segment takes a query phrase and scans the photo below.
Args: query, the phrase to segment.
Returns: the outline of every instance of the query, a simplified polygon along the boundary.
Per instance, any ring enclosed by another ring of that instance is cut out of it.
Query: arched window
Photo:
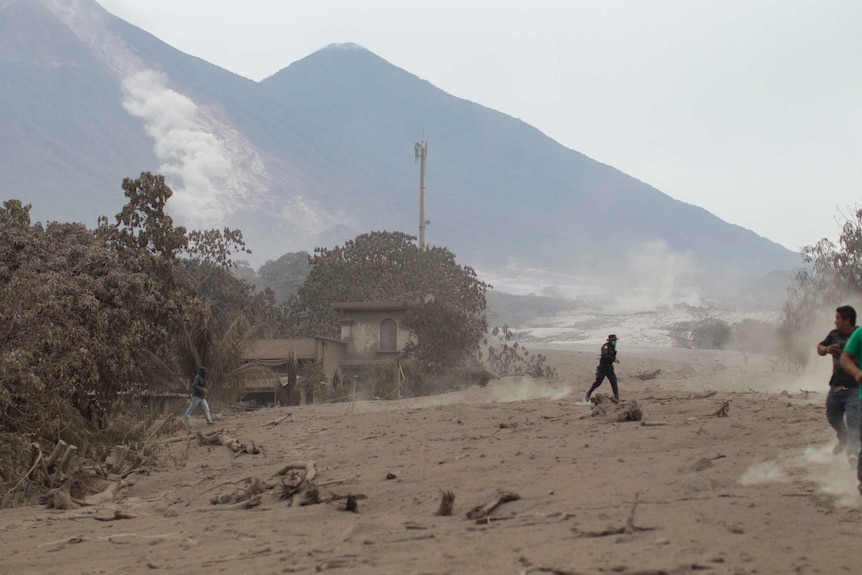
[[[380,323],[380,351],[385,352],[393,352],[398,351],[397,346],[397,326],[395,321],[391,319],[386,319]]]

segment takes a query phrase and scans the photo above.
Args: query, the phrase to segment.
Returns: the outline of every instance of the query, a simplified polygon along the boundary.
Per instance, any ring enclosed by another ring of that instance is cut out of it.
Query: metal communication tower
[[[419,227],[419,250],[422,251],[425,249],[425,228],[430,222],[425,219],[425,211],[424,207],[425,191],[426,160],[428,145],[424,140],[416,143],[414,148],[415,158],[420,164],[420,194]]]

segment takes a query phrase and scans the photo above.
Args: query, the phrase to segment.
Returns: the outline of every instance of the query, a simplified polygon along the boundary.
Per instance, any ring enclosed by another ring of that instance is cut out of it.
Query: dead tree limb
[[[262,427],[274,427],[287,420],[291,415],[289,412],[288,414],[276,419],[268,421],[262,424]]]
[[[227,485],[233,485],[244,482],[251,481],[253,477],[248,477],[235,481],[230,481],[221,483],[210,488],[204,490],[200,492],[190,499],[185,505],[187,507],[196,499],[202,495],[211,491]]]
[[[315,477],[317,472],[313,461],[308,462],[295,462],[287,464],[274,474],[274,476],[282,476],[293,470],[306,470],[305,481],[312,481]]]
[[[713,415],[716,417],[729,417],[729,412],[731,400],[727,399],[721,406]]]
[[[251,450],[244,444],[237,439],[229,436],[221,431],[217,431],[212,433],[196,432],[196,435],[201,445],[222,445],[229,448],[236,454],[248,453],[253,454],[260,453],[254,445]]]
[[[50,508],[66,510],[79,508],[79,504],[74,501],[70,494],[72,479],[66,479],[61,486],[49,490],[46,494],[46,506]]]
[[[528,569],[524,572],[528,574],[532,573],[536,573],[542,575],[581,575],[581,573],[573,571],[563,570],[555,568],[549,567],[536,567]]]
[[[441,490],[441,502],[435,514],[437,516],[451,516],[455,498],[454,493],[448,490]]]
[[[59,440],[51,454],[45,462],[49,472],[53,471],[53,468],[56,461],[61,457],[65,450],[65,448],[68,444],[64,440]]]
[[[248,499],[241,501],[231,505],[222,505],[217,507],[218,509],[229,510],[244,510],[253,508],[259,506],[261,502],[261,498],[256,494]]]
[[[643,410],[634,401],[618,413],[616,419],[618,422],[635,421],[642,421],[643,417]]]
[[[634,533],[637,529],[634,523],[634,518],[638,503],[639,497],[639,492],[636,491],[633,504],[628,518],[626,522],[625,533],[630,534]]]
[[[498,507],[504,503],[519,500],[520,496],[514,492],[498,491],[493,500],[473,508],[465,515],[469,519],[481,519],[486,517]]]
[[[115,509],[112,516],[105,517],[97,516],[92,517],[96,520],[105,522],[117,520],[128,519],[133,519],[137,517],[135,516]]]
[[[59,469],[61,473],[65,473],[68,469],[71,463],[72,458],[79,448],[73,445],[68,445],[66,448],[64,453],[60,462]]]
[[[176,417],[173,415],[169,415],[163,419],[156,425],[152,427],[150,432],[147,438],[144,443],[145,445],[150,443],[155,436],[168,421]]]
[[[654,530],[654,527],[640,527],[635,525],[634,519],[638,503],[639,493],[636,493],[633,504],[628,517],[624,526],[617,528],[611,528],[595,532],[581,532],[573,529],[579,537],[601,537],[619,535],[629,535],[637,532]]]
[[[122,489],[129,484],[121,480],[109,484],[103,491],[84,497],[84,499],[74,499],[74,502],[82,506],[94,506],[112,502],[116,500],[121,489]]]
[[[641,426],[653,427],[671,425],[679,422],[668,422],[648,421],[641,421]]]

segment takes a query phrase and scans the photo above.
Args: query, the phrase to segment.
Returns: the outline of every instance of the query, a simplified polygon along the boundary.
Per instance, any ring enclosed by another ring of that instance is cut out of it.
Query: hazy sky
[[[825,237],[837,239],[840,219],[862,205],[862,0],[437,0],[425,2],[383,0],[98,0],[108,11],[144,29],[178,49],[257,81],[331,43],[354,42],[446,91],[526,121],[564,145],[617,168],[682,201],[705,208],[728,222],[743,226],[795,250]]]

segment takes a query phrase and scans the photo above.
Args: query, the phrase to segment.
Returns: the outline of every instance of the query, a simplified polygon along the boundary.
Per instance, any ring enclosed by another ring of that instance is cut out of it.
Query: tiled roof
[[[414,308],[419,306],[419,302],[336,302],[332,304],[332,308],[337,311],[379,311],[406,310],[410,308]]]
[[[254,340],[249,348],[244,355],[244,360],[248,361],[259,360],[273,360],[286,359],[292,350],[298,360],[307,359],[316,359],[315,338],[299,338],[297,339],[262,339]]]

